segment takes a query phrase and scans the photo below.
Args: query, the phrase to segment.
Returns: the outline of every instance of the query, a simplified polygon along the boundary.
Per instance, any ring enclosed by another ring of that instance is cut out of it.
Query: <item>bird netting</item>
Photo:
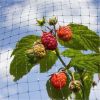
[[[58,22],[59,20],[59,25],[66,25],[70,23],[75,23],[82,24],[87,26],[98,34],[100,34],[100,0],[0,0],[0,100],[50,100],[50,98],[47,92],[46,87],[46,83],[48,79],[50,74],[57,71],[62,65],[59,61],[59,60],[53,65],[52,69],[51,69],[44,73],[40,73],[39,65],[36,65],[29,73],[19,80],[15,82],[13,80],[13,76],[11,76],[9,71],[10,67],[10,62],[12,61],[13,57],[11,57],[11,54],[16,45],[16,44],[23,36],[34,34],[40,36],[41,32],[41,27],[36,26],[36,19],[40,19],[44,16],[47,20],[48,19],[53,16],[57,16]],[[98,74],[94,74],[94,80],[99,84],[93,88],[91,88],[90,97],[89,95],[90,100],[100,100],[100,83],[98,78]],[[65,62],[68,63],[70,59],[65,59],[67,58],[62,57]],[[60,48],[63,52],[64,48],[64,47],[59,45]],[[74,96],[71,96],[73,97],[68,100],[74,100]],[[62,92],[62,96],[64,95]],[[63,99],[64,98],[60,99],[63,100]]]

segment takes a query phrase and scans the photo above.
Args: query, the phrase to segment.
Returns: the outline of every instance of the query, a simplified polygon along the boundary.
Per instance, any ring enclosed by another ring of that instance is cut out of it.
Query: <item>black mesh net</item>
[[[39,19],[43,17],[43,16],[47,18],[47,19],[53,15],[57,16],[60,25],[65,25],[72,22],[82,24],[87,26],[99,34],[100,32],[100,0],[0,0],[0,100],[50,100],[46,90],[46,82],[52,72],[56,72],[62,65],[58,60],[57,62],[52,69],[45,73],[40,73],[39,70],[39,66],[37,65],[26,75],[23,78],[16,82],[13,82],[13,78],[9,73],[9,66],[12,59],[10,56],[12,51],[15,47],[16,43],[24,36],[31,34],[41,35],[41,29],[37,26],[36,25],[36,19]],[[92,87],[90,95],[90,100],[100,100],[100,82],[98,82],[98,77],[95,73],[94,78],[98,84],[94,89]],[[69,61],[65,59],[64,59],[67,63]],[[73,97],[72,100],[74,100]]]

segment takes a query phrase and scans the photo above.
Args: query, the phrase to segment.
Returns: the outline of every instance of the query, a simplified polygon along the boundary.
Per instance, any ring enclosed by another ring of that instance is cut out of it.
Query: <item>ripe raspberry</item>
[[[53,36],[51,32],[43,32],[43,34],[41,38],[42,43],[45,47],[47,50],[55,50],[57,47],[57,41],[55,37]]]
[[[70,82],[69,87],[70,90],[75,93],[76,93],[77,91],[78,93],[81,88],[81,82],[77,80],[74,80]]]
[[[45,48],[43,44],[38,41],[36,41],[31,49],[28,50],[27,53],[34,56],[41,58],[45,56],[46,54]]]
[[[55,73],[51,75],[50,81],[53,86],[57,89],[62,89],[66,84],[67,78],[66,73],[62,72],[58,72],[60,73]]]
[[[58,30],[57,29],[57,34],[59,38],[65,41],[67,41],[71,40],[72,36],[72,32],[70,26],[60,26]]]

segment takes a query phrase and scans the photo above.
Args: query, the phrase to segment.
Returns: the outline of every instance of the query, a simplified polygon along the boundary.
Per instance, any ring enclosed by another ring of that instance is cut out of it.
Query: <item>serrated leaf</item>
[[[57,57],[55,52],[53,51],[47,51],[47,55],[42,59],[41,58],[40,65],[40,72],[45,72],[49,70],[55,63],[57,61]]]
[[[17,43],[16,47],[13,51],[12,54],[14,58],[13,59],[10,65],[10,74],[14,76],[14,81],[16,81],[23,77],[25,75],[29,72],[30,72],[30,71],[34,65],[35,66],[37,64],[38,60],[36,57],[32,56],[31,58],[27,56],[26,50],[27,50],[33,46],[34,42],[38,39],[40,38],[38,36],[30,35],[25,37],[24,37]]]
[[[80,80],[81,84],[82,84],[81,89],[78,93],[75,93],[76,97],[75,95],[75,100],[89,100],[89,97],[92,84],[93,77],[93,73],[91,72],[89,72],[85,71],[87,72],[82,72],[82,75],[80,71],[77,72],[79,73],[75,72],[74,75],[74,76],[76,80]],[[84,94],[84,95],[83,96],[83,94]]]
[[[69,84],[69,80],[67,80],[67,85],[63,88],[60,90],[58,90],[52,86],[49,80],[48,80],[46,84],[47,91],[49,96],[52,100],[64,100],[69,98],[67,97],[71,95],[71,94],[70,90],[68,88]]]
[[[82,87],[84,94],[84,100],[89,100],[89,97],[92,84],[93,78],[93,73],[87,72],[82,76],[80,77],[82,77],[82,81],[83,87]],[[80,95],[76,95],[76,98],[80,97],[78,96]],[[86,77],[88,78],[85,78]]]
[[[23,77],[25,75],[29,72],[30,72],[30,71],[35,64],[37,64],[37,62],[34,58],[34,61],[30,61],[30,60],[27,56],[23,50],[21,51],[19,51],[14,57],[10,65],[10,74],[14,76],[14,81],[16,81]]]
[[[73,57],[77,56],[82,55],[82,54],[80,50],[69,49],[64,50],[61,54],[65,57]]]
[[[80,69],[83,69],[96,73],[98,72],[98,66],[100,62],[99,58],[100,60],[100,55],[98,54],[86,54],[88,55],[82,54],[84,55],[75,56],[77,57],[72,58],[70,65],[71,66],[76,67]]]
[[[17,52],[18,51],[21,49],[27,50],[28,49],[32,47],[34,42],[39,39],[41,38],[38,36],[33,35],[29,35],[24,37],[19,41],[18,41],[15,48],[12,53],[12,55],[15,55]]]
[[[69,24],[69,27],[70,25],[73,33],[73,35],[72,40],[71,40],[67,42],[65,42],[59,39],[59,43],[64,46],[68,48],[72,48],[78,50],[89,50],[97,52],[99,52],[100,40],[99,35],[98,35],[93,31],[89,29],[87,29],[89,28],[83,25],[75,24]]]

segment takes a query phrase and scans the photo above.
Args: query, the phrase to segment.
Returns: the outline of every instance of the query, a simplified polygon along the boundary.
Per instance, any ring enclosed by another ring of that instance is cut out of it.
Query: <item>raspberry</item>
[[[56,25],[58,21],[56,17],[54,15],[53,17],[49,19],[49,25]]]
[[[60,73],[55,73],[51,75],[50,81],[53,86],[57,89],[62,89],[66,84],[67,78],[66,73],[62,72],[58,72]]]
[[[33,47],[33,52],[35,56],[40,57],[40,58],[45,56],[46,54],[45,48],[43,44],[38,44]]]
[[[70,82],[69,87],[70,90],[75,93],[79,91],[81,88],[81,82],[77,80],[74,80]]]
[[[33,55],[40,58],[44,57],[46,54],[45,48],[43,44],[41,43],[39,42],[41,41],[36,41],[33,46],[32,48],[27,51],[28,54]]]
[[[57,41],[55,37],[53,36],[51,32],[43,32],[43,34],[41,38],[42,43],[47,50],[55,50],[57,47]]]
[[[70,26],[60,26],[58,30],[57,29],[57,34],[60,39],[66,41],[67,41],[71,40],[72,36],[72,32]]]

